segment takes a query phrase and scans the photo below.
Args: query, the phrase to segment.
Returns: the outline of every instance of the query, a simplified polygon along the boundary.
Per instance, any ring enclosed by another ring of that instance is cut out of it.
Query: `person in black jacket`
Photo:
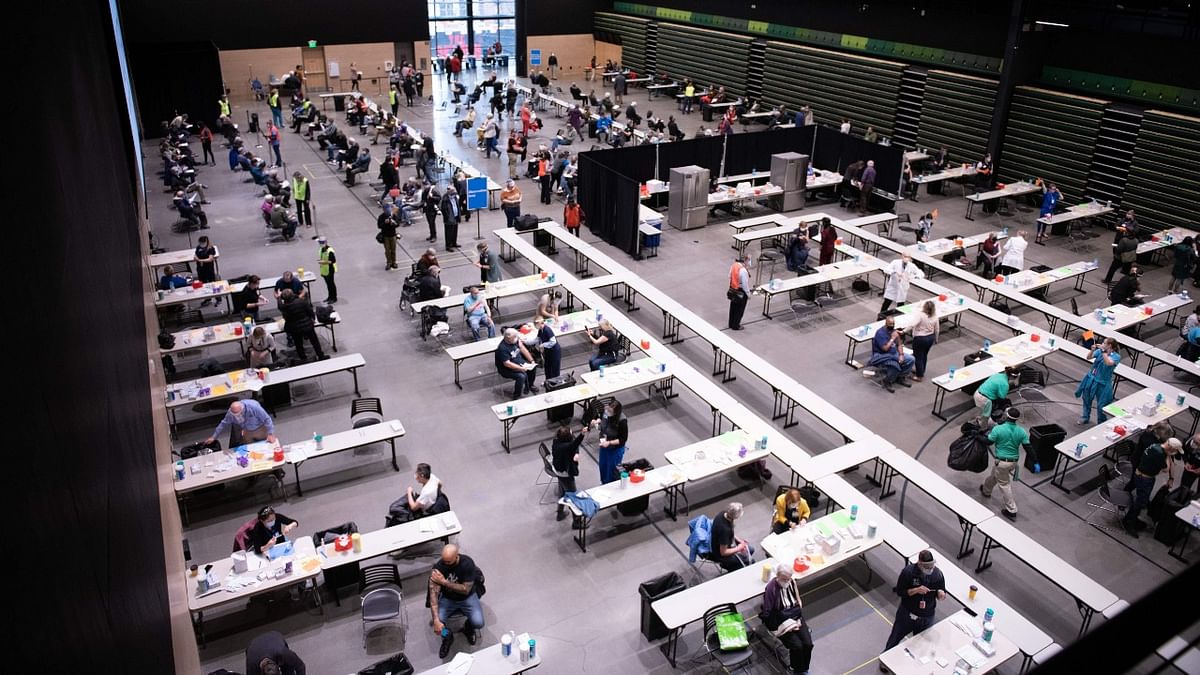
[[[418,301],[421,302],[438,299],[444,296],[445,290],[440,280],[440,266],[434,265],[427,269],[423,275],[418,279]]]
[[[312,344],[318,360],[325,360],[329,358],[323,351],[315,331],[315,311],[308,299],[296,297],[291,288],[283,291],[280,297],[281,302],[279,308],[285,323],[285,331],[294,344],[298,357],[303,361],[308,359],[302,341],[306,339]]]
[[[558,482],[560,496],[568,492],[576,492],[576,477],[579,473],[579,450],[585,435],[585,429],[581,428],[577,433],[573,435],[569,426],[562,426],[558,430],[552,444],[551,452],[553,468],[559,473]],[[566,518],[564,506],[560,501],[557,509],[556,520],[560,521]]]
[[[287,540],[287,535],[298,527],[297,521],[281,514],[277,514],[272,507],[266,506],[261,509],[257,515],[257,521],[250,533],[248,550],[264,555],[273,546]]]
[[[439,213],[439,207],[441,200],[441,196],[435,185],[426,181],[427,185],[423,194],[422,199],[424,213],[429,227],[429,233],[428,242],[433,242],[437,240],[436,227],[436,220]]]
[[[1124,276],[1112,287],[1109,297],[1113,304],[1121,304],[1131,306],[1135,306],[1141,303],[1145,296],[1141,291],[1140,281],[1141,271],[1136,267],[1131,267],[1130,272]]]
[[[1113,259],[1104,278],[1104,284],[1111,284],[1116,270],[1120,268],[1125,275],[1130,273],[1132,264],[1136,259],[1136,250],[1139,243],[1134,232],[1118,227],[1116,232],[1113,251]]]
[[[793,238],[789,244],[787,252],[786,265],[788,270],[799,274],[807,272],[807,264],[810,254],[807,237],[800,235]]]
[[[894,647],[910,634],[916,635],[924,631],[934,623],[937,601],[945,598],[945,580],[941,571],[937,570],[932,552],[925,549],[919,553],[917,562],[908,564],[901,572],[894,590],[901,600],[884,652]]]
[[[283,635],[276,631],[271,631],[255,637],[246,647],[246,675],[306,675],[306,665],[297,654],[291,651]]]
[[[458,248],[457,239],[458,228],[461,210],[456,187],[449,185],[443,197],[440,206],[442,212],[446,251],[452,251]]]

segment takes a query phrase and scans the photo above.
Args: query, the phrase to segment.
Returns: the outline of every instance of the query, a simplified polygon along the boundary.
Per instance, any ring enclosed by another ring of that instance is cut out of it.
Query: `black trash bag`
[[[982,473],[988,468],[990,453],[989,447],[990,443],[986,434],[979,425],[973,422],[966,422],[960,428],[961,436],[950,444],[947,466],[957,471],[970,471],[976,473]]]

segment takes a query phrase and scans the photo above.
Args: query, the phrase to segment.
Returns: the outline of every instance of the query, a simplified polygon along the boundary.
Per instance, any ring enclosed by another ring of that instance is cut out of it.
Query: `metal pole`
[[[474,209],[477,233],[476,234],[475,240],[478,241],[482,240],[481,232],[480,211],[479,209]]]
[[[311,208],[312,214],[310,217],[310,222],[312,223],[314,230],[314,234],[310,239],[315,240],[319,238],[319,226],[317,225],[315,215],[317,211],[317,206],[309,199],[309,205]]]

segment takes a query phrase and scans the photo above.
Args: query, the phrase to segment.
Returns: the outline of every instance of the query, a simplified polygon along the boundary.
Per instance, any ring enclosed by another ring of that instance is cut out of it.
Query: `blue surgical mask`
[[[264,522],[264,526],[269,530],[274,529],[276,522],[275,518]]]

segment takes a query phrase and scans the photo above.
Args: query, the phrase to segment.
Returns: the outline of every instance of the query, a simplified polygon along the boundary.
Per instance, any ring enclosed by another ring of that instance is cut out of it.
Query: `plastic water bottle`
[[[1155,397],[1155,402],[1156,406],[1161,405],[1164,399],[1163,393],[1159,392],[1158,392]]]
[[[1041,469],[1040,467],[1040,463],[1036,462],[1035,462],[1033,466],[1033,471],[1036,475],[1036,473],[1040,473]]]
[[[1099,266],[1099,260],[1098,258],[1094,258],[1091,264],[1093,268],[1098,268]]]
[[[989,351],[992,344],[989,339],[985,339],[983,345],[983,351],[987,352]]]
[[[599,374],[599,378],[602,379],[604,378],[605,367],[606,366],[602,365],[598,367]]]
[[[763,435],[761,439],[761,448],[764,450],[768,449],[767,448],[767,443],[768,439],[767,435]]]
[[[986,609],[984,617],[984,622],[991,622],[995,615],[994,609],[990,607]]]
[[[858,513],[858,505],[851,505],[850,516],[851,520],[856,520]]]
[[[1087,444],[1081,442],[1076,444],[1075,451],[1075,458],[1081,458],[1083,451],[1087,448]]]
[[[536,641],[531,638],[528,642],[530,660],[536,659]]]

